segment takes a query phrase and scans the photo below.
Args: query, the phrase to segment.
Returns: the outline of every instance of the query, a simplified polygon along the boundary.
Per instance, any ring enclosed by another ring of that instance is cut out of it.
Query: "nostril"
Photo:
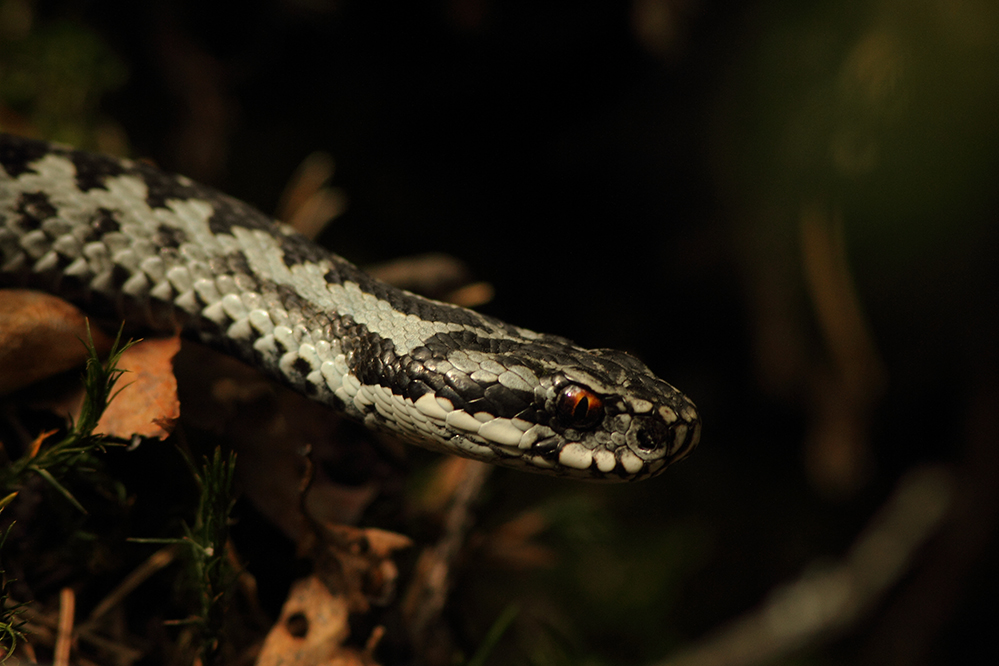
[[[659,448],[660,444],[659,440],[653,436],[648,430],[642,430],[637,433],[637,444],[640,449],[647,451],[651,451]]]

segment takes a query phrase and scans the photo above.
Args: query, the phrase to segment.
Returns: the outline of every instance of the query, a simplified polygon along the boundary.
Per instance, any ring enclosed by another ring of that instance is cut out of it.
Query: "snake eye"
[[[577,428],[588,428],[596,424],[603,417],[603,409],[602,400],[593,392],[581,386],[574,384],[569,384],[562,389],[557,397],[556,408],[559,419],[564,425]]]

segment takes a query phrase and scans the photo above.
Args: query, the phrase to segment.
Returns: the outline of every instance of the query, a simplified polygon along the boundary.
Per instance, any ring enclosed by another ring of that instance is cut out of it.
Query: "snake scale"
[[[387,430],[422,447],[525,470],[593,480],[633,480],[654,476],[689,453],[699,441],[701,422],[691,401],[632,356],[613,350],[580,348],[565,338],[532,332],[467,309],[423,298],[383,283],[246,204],[181,176],[171,175],[143,163],[77,151],[65,146],[0,134],[0,286],[42,289],[72,302],[90,316],[113,325],[125,320],[134,331],[177,332],[238,358],[297,391],[375,429]]]

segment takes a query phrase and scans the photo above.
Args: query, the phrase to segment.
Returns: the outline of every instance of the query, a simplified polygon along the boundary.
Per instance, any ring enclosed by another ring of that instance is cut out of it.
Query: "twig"
[[[465,466],[463,480],[456,489],[445,522],[443,535],[436,545],[423,551],[418,560],[413,581],[408,589],[401,606],[410,634],[417,645],[421,645],[426,637],[428,630],[443,609],[450,586],[450,572],[472,522],[471,507],[478,496],[485,481],[493,468],[489,465],[473,461],[464,461]]]
[[[820,639],[837,635],[861,618],[908,569],[915,552],[936,530],[950,507],[954,483],[953,474],[941,467],[929,467],[911,471],[899,481],[892,496],[872,519],[841,562],[831,567],[814,567],[795,581],[774,590],[762,605],[735,621],[712,638],[663,662],[659,666],[728,666],[756,664],[786,656]]]
[[[72,639],[75,611],[75,594],[71,588],[62,588],[60,595],[60,608],[53,662],[53,666],[69,666],[69,661]]]
[[[127,576],[93,609],[85,622],[78,626],[77,630],[78,634],[91,628],[108,612],[119,604],[135,589],[154,574],[168,565],[176,559],[180,546],[176,544],[172,544],[163,548],[156,552]]]

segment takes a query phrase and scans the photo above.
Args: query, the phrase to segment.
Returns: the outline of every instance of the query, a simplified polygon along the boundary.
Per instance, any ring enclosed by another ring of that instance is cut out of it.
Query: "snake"
[[[0,136],[0,287],[44,290],[75,305],[94,320],[150,333],[181,334],[247,363],[273,379],[351,419],[427,449],[534,472],[597,481],[629,481],[653,477],[691,452],[699,442],[702,424],[694,403],[629,353],[605,349],[585,349],[560,336],[533,332],[470,309],[432,300],[386,284],[248,204],[180,175],[172,175],[144,162],[81,151],[59,144],[4,134]]]

